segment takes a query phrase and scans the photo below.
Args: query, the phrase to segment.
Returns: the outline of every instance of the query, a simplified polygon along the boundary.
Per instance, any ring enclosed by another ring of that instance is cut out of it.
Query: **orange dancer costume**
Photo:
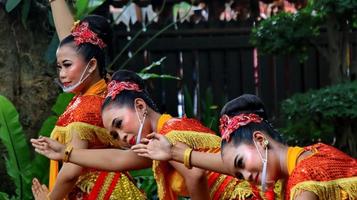
[[[303,191],[308,191],[312,192],[318,196],[320,200],[337,199],[345,200],[346,199],[357,199],[357,160],[349,156],[333,147],[320,143],[303,148],[295,147],[289,147],[287,155],[287,161],[289,176],[285,188],[285,200],[293,199],[295,196]],[[305,151],[309,151],[313,153],[312,155],[302,160],[296,165],[297,158]]]
[[[101,115],[101,106],[107,91],[107,85],[103,79],[93,85],[83,94],[76,95],[71,101],[64,112],[58,120],[54,129],[51,134],[51,138],[56,140],[64,144],[68,144],[71,140],[73,135],[75,134],[79,135],[80,139],[89,141],[88,142],[89,149],[96,148],[104,148],[117,145],[110,135],[103,126]],[[93,169],[84,168],[72,192],[68,195],[69,199],[76,199],[81,193],[84,199],[92,200],[109,199],[145,199],[144,195],[139,190],[132,181],[130,176],[125,172],[112,172],[100,171]],[[58,173],[58,162],[51,160],[50,167],[50,191],[53,187]]]
[[[216,153],[220,152],[220,144],[221,138],[217,136],[209,129],[205,127],[199,122],[197,120],[185,118],[181,119],[173,118],[169,115],[163,114],[158,121],[157,132],[166,136],[171,143],[182,142],[188,145],[195,150],[203,152]],[[211,199],[217,200],[220,199],[262,199],[256,186],[253,185],[246,181],[237,179],[231,176],[220,174],[215,172],[207,171],[207,180]],[[188,193],[185,184],[184,178],[170,166],[168,162],[154,161],[153,166],[154,175],[158,186],[158,195],[161,200],[166,200],[177,199],[177,196],[188,196]],[[276,185],[275,192],[276,194],[280,194],[281,189],[280,185]]]

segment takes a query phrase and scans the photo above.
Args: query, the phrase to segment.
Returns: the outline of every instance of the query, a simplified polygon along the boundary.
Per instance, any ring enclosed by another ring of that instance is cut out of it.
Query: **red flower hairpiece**
[[[122,91],[126,90],[130,90],[140,92],[142,91],[139,86],[138,84],[130,82],[122,82],[114,80],[113,80],[109,83],[108,88],[108,93],[106,97],[111,97],[112,100]]]
[[[99,46],[102,49],[106,47],[106,45],[103,41],[103,40],[98,37],[97,34],[90,30],[88,22],[81,22],[83,23],[79,23],[75,24],[71,33],[74,37],[75,44],[78,46],[79,45],[83,43],[91,43],[91,44]]]
[[[239,128],[239,127],[244,126],[250,123],[259,123],[263,120],[262,119],[259,115],[251,113],[247,114],[248,113],[244,113],[235,116],[231,118],[227,115],[223,115],[220,119],[220,130],[222,138],[229,142],[230,138],[230,136],[233,132]]]

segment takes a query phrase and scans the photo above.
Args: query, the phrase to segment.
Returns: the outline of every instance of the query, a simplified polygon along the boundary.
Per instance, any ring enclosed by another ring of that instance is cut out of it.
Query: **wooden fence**
[[[161,58],[167,57],[161,67],[157,68],[153,72],[173,75],[181,77],[182,81],[170,80],[153,80],[149,81],[152,96],[160,106],[162,111],[175,115],[180,114],[181,100],[184,86],[187,88],[194,101],[199,102],[205,101],[206,92],[209,87],[215,104],[221,106],[228,100],[236,97],[244,93],[250,93],[259,95],[265,103],[269,114],[274,116],[278,113],[281,101],[296,93],[305,92],[310,89],[318,89],[329,84],[326,62],[313,47],[309,51],[309,59],[301,64],[295,56],[279,56],[261,55],[257,51],[257,59],[255,60],[253,47],[249,42],[250,27],[251,23],[247,22],[215,22],[195,24],[185,23],[172,26],[135,55],[124,68],[138,71],[144,67]],[[142,33],[130,46],[114,67],[117,68],[127,60],[129,54],[133,55],[136,50],[156,34],[164,26],[153,25],[147,31]],[[114,52],[118,53],[129,42],[128,38],[133,38],[141,28],[141,24],[137,24],[131,27],[131,32],[127,32],[125,27],[116,26],[114,38]],[[353,40],[351,53],[351,57],[357,58],[356,40]],[[201,103],[194,103],[196,116],[202,115]]]

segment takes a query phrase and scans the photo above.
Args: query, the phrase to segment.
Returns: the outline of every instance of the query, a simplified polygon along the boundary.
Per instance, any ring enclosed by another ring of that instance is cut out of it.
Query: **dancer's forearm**
[[[55,0],[50,3],[53,17],[56,30],[57,33],[60,41],[70,34],[72,26],[73,26],[74,20],[73,16],[65,0]]]

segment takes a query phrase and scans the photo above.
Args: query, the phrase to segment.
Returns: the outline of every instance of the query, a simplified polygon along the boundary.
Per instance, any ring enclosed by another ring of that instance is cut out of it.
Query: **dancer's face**
[[[71,44],[67,44],[58,48],[56,55],[57,57],[57,66],[59,78],[60,82],[66,87],[72,86],[80,81],[81,76],[86,68],[88,63],[84,60],[83,56],[77,53]],[[85,82],[76,88],[74,92],[79,92],[85,88],[86,80]]]
[[[122,141],[128,147],[135,145],[138,132],[141,124],[138,118],[138,114],[141,120],[143,120],[143,112],[141,108],[134,109],[127,106],[119,106],[115,104],[111,103],[103,110],[102,115],[103,123],[105,128],[109,131],[113,138]],[[148,118],[146,118],[142,132],[142,137],[145,137],[150,131],[148,120]]]
[[[265,149],[261,141],[262,140],[256,140],[257,147],[253,144],[248,144],[243,142],[237,145],[234,144],[232,140],[222,148],[222,159],[230,174],[238,178],[242,178],[249,181],[253,182],[258,185],[261,184],[263,165],[259,152],[260,152],[264,159],[265,157]],[[276,181],[280,178],[279,173],[279,169],[280,169],[278,156],[270,150],[268,150],[267,181],[268,184],[274,183]]]
[[[256,149],[254,145],[250,145],[242,143],[237,146],[233,145],[233,142],[229,142],[231,143],[226,144],[222,150],[222,159],[224,164],[227,168],[230,174],[238,178],[247,180],[255,183],[260,185],[261,178],[262,166],[262,162]]]

